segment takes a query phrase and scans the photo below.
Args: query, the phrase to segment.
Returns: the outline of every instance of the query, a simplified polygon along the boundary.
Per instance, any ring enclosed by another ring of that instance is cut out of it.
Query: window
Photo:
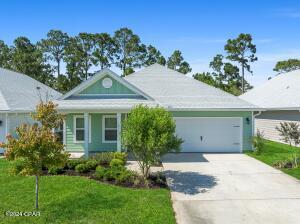
[[[103,142],[106,143],[113,143],[117,142],[117,134],[118,136],[117,129],[117,117],[113,115],[105,115],[107,116],[103,116],[103,118],[102,123],[103,121],[102,128],[102,133]]]
[[[56,134],[59,142],[63,143],[63,139],[64,129],[64,125],[62,121],[59,126],[59,127],[56,128],[55,131]]]
[[[76,115],[78,116],[74,116],[74,142],[76,143],[80,143],[84,142],[84,117],[80,115]],[[89,117],[89,142],[91,142],[91,117]]]

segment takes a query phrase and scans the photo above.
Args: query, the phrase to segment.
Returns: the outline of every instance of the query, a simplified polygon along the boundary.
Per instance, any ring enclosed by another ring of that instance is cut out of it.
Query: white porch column
[[[6,113],[6,117],[4,118],[6,118],[5,123],[5,141],[6,143],[6,138],[9,133],[9,115],[10,114]]]
[[[88,157],[88,153],[89,137],[89,113],[84,113],[84,154],[87,159]]]
[[[117,113],[117,151],[120,152],[121,152],[121,113]]]
[[[63,122],[63,144],[66,148],[66,119],[64,119]]]

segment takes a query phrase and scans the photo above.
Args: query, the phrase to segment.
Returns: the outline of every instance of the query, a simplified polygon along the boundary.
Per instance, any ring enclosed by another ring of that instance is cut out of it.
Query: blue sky
[[[2,0],[0,6],[1,10],[0,17],[0,38],[10,45],[17,36],[28,36],[33,42],[43,38],[50,29],[60,29],[72,35],[82,32],[107,32],[111,34],[120,27],[129,27],[140,36],[143,43],[155,45],[165,56],[169,56],[175,49],[181,50],[185,58],[191,65],[193,69],[192,73],[205,71],[209,71],[208,64],[216,53],[223,53],[224,44],[228,38],[234,38],[241,32],[252,34],[257,48],[258,61],[253,64],[254,76],[247,74],[246,78],[256,87],[275,74],[272,70],[276,61],[291,58],[300,58],[300,1],[266,1],[260,0],[242,1],[235,0],[220,1],[172,0],[132,1],[128,0],[120,1],[67,0],[55,1],[12,0],[8,1]]]

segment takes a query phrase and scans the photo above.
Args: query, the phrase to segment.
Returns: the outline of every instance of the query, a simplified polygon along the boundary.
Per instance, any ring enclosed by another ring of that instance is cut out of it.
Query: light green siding
[[[174,117],[242,117],[243,119],[243,150],[251,150],[252,148],[251,142],[252,134],[252,112],[246,111],[196,111],[179,111],[175,112],[171,112]],[[247,117],[249,120],[249,122],[247,122]]]
[[[135,94],[135,92],[134,92],[125,86],[114,79],[112,77],[112,87],[110,88],[104,88],[102,85],[102,80],[107,77],[109,77],[110,76],[106,76],[104,77],[88,87],[79,93],[80,94],[120,94]]]
[[[104,151],[116,151],[117,147],[117,143],[102,143],[102,116],[105,115],[112,115],[110,114],[90,113],[91,119],[91,141],[89,144],[89,151],[91,152]],[[82,114],[68,114],[66,117],[66,150],[72,152],[83,152],[84,150],[84,143],[75,143],[74,140],[74,116],[77,115],[84,115]],[[124,115],[122,115],[122,119],[124,119]]]
[[[187,111],[180,111],[176,112],[171,112],[174,117],[243,117],[243,150],[249,150],[252,148],[251,144],[252,130],[252,113],[247,111],[243,112],[231,112],[227,111],[219,112],[211,111],[213,112]],[[117,151],[117,143],[102,143],[102,116],[107,114],[95,113],[91,113],[91,143],[89,143],[89,152],[112,151]],[[74,152],[84,151],[84,143],[74,143],[74,137],[73,133],[74,129],[73,125],[74,119],[74,114],[68,114],[66,117],[66,131],[67,129],[66,138],[66,147],[67,151]],[[125,114],[122,114],[122,121],[125,117]],[[247,118],[249,118],[249,122],[247,122]]]

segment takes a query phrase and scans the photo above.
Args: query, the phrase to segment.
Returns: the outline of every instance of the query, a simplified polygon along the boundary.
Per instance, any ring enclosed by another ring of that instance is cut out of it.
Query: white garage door
[[[242,130],[241,118],[185,118],[181,117],[179,118],[174,118],[176,122],[176,132],[178,136],[182,138],[184,142],[182,146],[182,152],[240,152],[242,147],[241,128]]]

